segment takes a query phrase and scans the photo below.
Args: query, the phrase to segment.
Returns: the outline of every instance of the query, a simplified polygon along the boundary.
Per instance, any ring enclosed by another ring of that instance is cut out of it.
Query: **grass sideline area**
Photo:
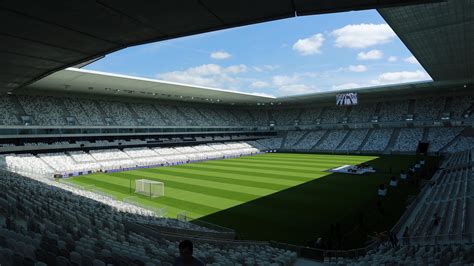
[[[398,188],[389,190],[387,197],[383,199],[384,215],[377,211],[377,188],[380,183],[388,184],[389,178],[393,175],[398,176],[401,170],[407,170],[420,156],[383,155],[379,156],[268,153],[232,159],[216,160],[166,167],[143,169],[112,173],[98,173],[71,178],[64,181],[83,186],[94,185],[95,189],[115,197],[120,200],[132,196],[137,196],[136,201],[157,208],[167,207],[167,217],[176,218],[176,214],[185,210],[190,217],[235,229],[240,239],[272,240],[301,245],[305,245],[319,236],[329,236],[330,224],[340,223],[346,239],[341,248],[353,248],[362,246],[371,232],[387,230],[393,226],[404,211],[408,196],[417,194],[418,190],[417,186],[410,182],[401,182]],[[163,182],[165,186],[165,196],[153,199],[135,194],[135,179],[149,179]],[[327,172],[326,170],[346,164],[356,165],[366,162],[374,166],[378,173],[359,175],[351,175]],[[428,167],[434,163],[434,158],[428,158]],[[130,194],[130,182],[133,187]]]

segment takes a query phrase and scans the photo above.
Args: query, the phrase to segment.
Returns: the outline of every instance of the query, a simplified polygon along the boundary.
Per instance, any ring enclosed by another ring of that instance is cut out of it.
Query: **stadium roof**
[[[209,103],[245,105],[287,105],[335,102],[335,95],[344,92],[336,91],[281,97],[272,97],[255,95],[243,92],[223,90],[213,88],[176,83],[151,79],[72,68],[57,72],[18,90],[15,92],[44,91],[42,90],[64,93],[94,94],[117,97],[131,97],[203,103]],[[467,80],[445,81],[431,81],[370,87],[346,90],[352,92],[357,92],[364,100],[377,99],[385,97],[409,97],[418,96],[424,93],[432,94],[439,92],[452,92],[470,90],[474,87],[474,79]]]
[[[474,1],[470,0],[450,0],[448,1],[429,4],[380,9],[378,11],[434,80],[449,80],[470,78],[474,77]]]
[[[194,102],[217,103],[236,104],[266,102],[273,101],[274,97],[260,96],[242,92],[232,91],[193,85],[189,85],[146,78],[135,77],[74,68],[68,68],[68,69],[56,72],[48,76],[25,87],[26,90],[50,90],[54,91],[104,95],[148,98],[155,99],[174,100]]]
[[[129,46],[244,25],[296,16],[384,7],[431,2],[440,0],[322,0],[315,1],[297,0],[191,0],[156,1],[99,0],[95,1],[69,0],[28,1],[24,0],[1,0],[0,5],[0,66],[0,91],[10,91],[33,82],[59,70],[95,59],[106,54]],[[471,5],[468,9],[459,11],[473,13]],[[426,60],[421,60],[425,67],[429,66]],[[411,50],[416,49],[410,46],[410,42],[405,42]],[[437,9],[436,13],[443,13],[444,9]],[[459,0],[449,0],[449,5]],[[441,26],[442,22],[433,27]],[[415,55],[422,53],[414,51]]]

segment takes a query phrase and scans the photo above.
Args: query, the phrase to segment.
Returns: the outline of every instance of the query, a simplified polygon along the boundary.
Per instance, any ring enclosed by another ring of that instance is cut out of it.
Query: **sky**
[[[127,48],[113,53],[85,67],[85,69],[168,81],[277,97],[309,93],[330,91],[426,80],[432,80],[427,73],[379,14],[374,10],[369,10],[292,18],[206,33]]]

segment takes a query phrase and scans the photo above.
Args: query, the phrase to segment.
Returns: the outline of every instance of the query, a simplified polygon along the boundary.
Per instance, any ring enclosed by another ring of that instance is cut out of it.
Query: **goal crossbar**
[[[159,197],[164,196],[164,183],[162,182],[145,179],[139,179],[135,180],[135,182],[136,186],[135,187],[135,193],[147,196],[154,198],[155,197]]]

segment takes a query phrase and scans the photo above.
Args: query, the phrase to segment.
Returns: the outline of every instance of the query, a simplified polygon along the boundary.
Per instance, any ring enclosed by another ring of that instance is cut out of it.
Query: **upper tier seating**
[[[294,125],[295,120],[297,119],[299,114],[299,110],[297,109],[287,109],[283,110],[276,110],[272,111],[273,117],[277,125],[282,125],[280,126],[287,125]]]
[[[415,102],[415,120],[435,120],[437,119],[444,108],[445,104],[445,98],[437,97],[435,98],[417,99]]]
[[[321,114],[322,110],[321,108],[311,108],[309,109],[303,109],[303,110],[300,116],[299,123],[301,125],[311,125],[315,123],[315,120],[319,118]]]
[[[329,124],[342,123],[367,123],[374,117],[378,117],[380,122],[399,122],[404,120],[407,114],[413,115],[415,121],[439,120],[444,113],[450,113],[452,119],[473,119],[464,117],[472,110],[472,96],[463,96],[428,98],[365,103],[347,108],[334,106],[298,107],[281,109],[271,108],[258,108],[217,105],[211,108],[210,106],[166,102],[166,104],[147,101],[142,102],[122,100],[94,99],[29,95],[5,95],[0,97],[0,125],[19,125],[23,123],[28,123],[33,125],[54,126],[74,125],[95,126],[104,125],[117,126],[269,126],[269,121],[274,120],[277,126],[293,126],[297,120],[299,125]],[[25,121],[19,120],[25,115]],[[27,120],[30,115],[31,121]]]
[[[382,102],[381,104],[381,108],[379,114],[379,121],[383,122],[387,122],[400,121],[404,120],[404,115],[408,114],[408,110],[409,102],[405,100],[406,101],[398,101]]]

